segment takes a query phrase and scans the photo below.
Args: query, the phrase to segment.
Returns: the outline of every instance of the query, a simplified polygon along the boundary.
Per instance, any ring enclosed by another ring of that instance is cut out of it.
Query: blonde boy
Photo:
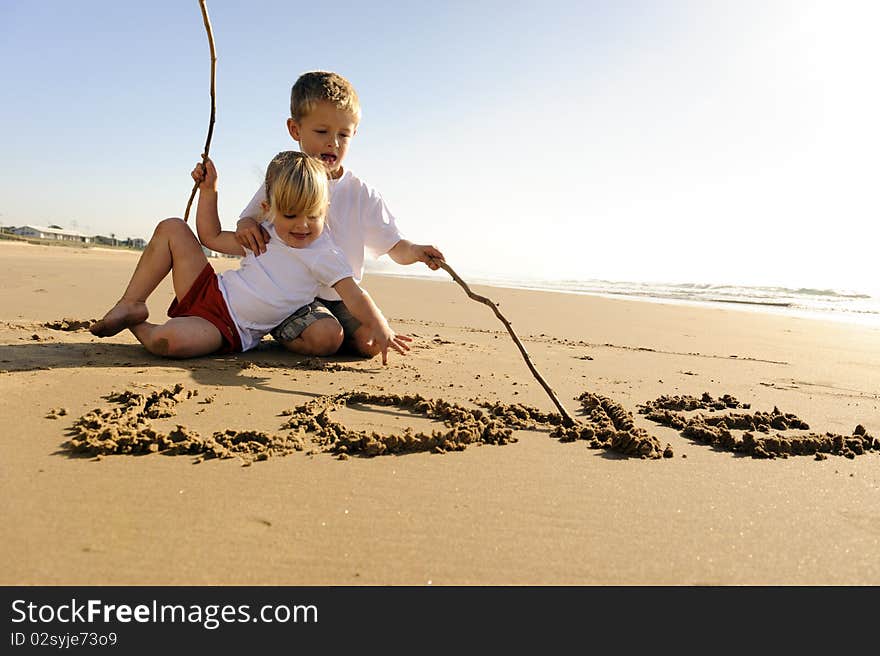
[[[376,258],[386,253],[396,264],[407,265],[422,261],[433,270],[439,268],[433,259],[443,259],[442,253],[432,245],[419,245],[402,238],[393,216],[379,193],[342,165],[360,123],[361,111],[357,93],[345,78],[333,72],[315,71],[301,75],[291,89],[290,117],[287,121],[288,132],[304,152],[322,160],[329,176],[331,200],[327,218],[327,229],[351,266],[355,281],[359,284],[363,276],[365,252]],[[288,349],[299,354],[330,355],[337,352],[344,343],[361,355],[372,356],[377,353],[375,342],[371,341],[368,330],[351,314],[350,310],[333,289],[322,287],[314,302],[297,309],[270,333]],[[263,254],[271,237],[260,225],[265,190],[262,186],[241,215],[235,235],[238,244],[257,255]]]

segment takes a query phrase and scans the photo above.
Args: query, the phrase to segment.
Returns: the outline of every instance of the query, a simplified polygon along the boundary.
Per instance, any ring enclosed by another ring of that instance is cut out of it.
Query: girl
[[[174,217],[160,222],[140,259],[123,296],[89,331],[100,337],[112,336],[127,328],[153,354],[177,358],[246,351],[255,347],[265,334],[290,315],[291,308],[307,309],[322,284],[334,288],[357,320],[368,329],[371,343],[386,365],[388,347],[404,355],[412,338],[394,333],[369,295],[355,282],[346,259],[324,231],[324,220],[329,200],[326,168],[320,161],[300,152],[284,151],[271,160],[266,172],[266,209],[271,248],[257,258],[238,244],[233,232],[221,230],[217,207],[217,172],[210,158],[196,166],[191,175],[199,184],[197,219],[198,240],[183,220]],[[146,300],[170,270],[176,297],[168,310],[169,320],[163,324],[149,324]],[[337,352],[344,334],[330,335],[321,330],[319,339],[311,339],[307,325],[291,347],[298,353],[318,356]],[[244,257],[239,268],[216,275],[201,246],[220,252]]]

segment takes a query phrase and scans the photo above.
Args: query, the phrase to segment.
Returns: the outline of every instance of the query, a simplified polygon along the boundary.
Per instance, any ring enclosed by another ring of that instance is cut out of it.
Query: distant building
[[[128,238],[122,239],[117,237],[112,232],[110,236],[98,235],[90,235],[71,230],[66,230],[59,226],[54,224],[47,227],[27,225],[18,227],[10,226],[0,227],[0,232],[16,235],[22,237],[35,239],[64,241],[85,244],[101,245],[126,248],[137,250],[144,250],[147,244],[146,240],[142,238]]]
[[[212,250],[207,247],[203,245],[202,250],[206,257],[211,258],[238,258],[241,256],[235,255],[231,255]]]
[[[135,249],[136,250],[144,250],[146,246],[146,241],[141,238],[128,238],[122,239],[116,237],[112,232],[110,236],[97,235],[93,238],[96,244]]]
[[[75,231],[61,229],[57,226],[48,227],[27,225],[10,229],[12,234],[39,239],[65,241],[81,243],[93,243],[94,239],[94,235],[88,235]]]
[[[114,236],[109,237],[101,235],[94,235],[94,243],[102,245],[115,246],[120,245],[120,241]]]

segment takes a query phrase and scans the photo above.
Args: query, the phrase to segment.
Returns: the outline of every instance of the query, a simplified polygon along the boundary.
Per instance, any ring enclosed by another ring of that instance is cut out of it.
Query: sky
[[[210,153],[220,172],[220,220],[230,230],[260,183],[266,164],[277,151],[297,148],[285,130],[291,84],[305,70],[335,70],[351,80],[359,94],[364,115],[345,164],[382,194],[407,239],[437,245],[458,273],[486,276],[771,285],[880,292],[877,270],[880,218],[877,154],[880,150],[879,3],[872,0],[590,0],[314,3],[267,0],[207,0],[217,51],[217,115]],[[159,219],[183,214],[192,185],[190,173],[204,146],[210,110],[210,56],[198,1],[0,0],[0,225],[57,225],[82,232],[148,238]]]

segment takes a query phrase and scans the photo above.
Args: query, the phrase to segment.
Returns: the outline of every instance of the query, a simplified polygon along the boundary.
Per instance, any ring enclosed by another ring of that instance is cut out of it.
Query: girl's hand
[[[217,191],[217,184],[218,176],[215,166],[210,158],[205,158],[205,163],[197,163],[191,174],[193,179],[199,184],[199,191]]]
[[[368,340],[368,344],[373,344],[379,348],[382,356],[382,364],[387,366],[387,355],[389,347],[393,349],[404,356],[410,349],[407,343],[413,339],[405,335],[398,335],[386,324],[376,328]]]

